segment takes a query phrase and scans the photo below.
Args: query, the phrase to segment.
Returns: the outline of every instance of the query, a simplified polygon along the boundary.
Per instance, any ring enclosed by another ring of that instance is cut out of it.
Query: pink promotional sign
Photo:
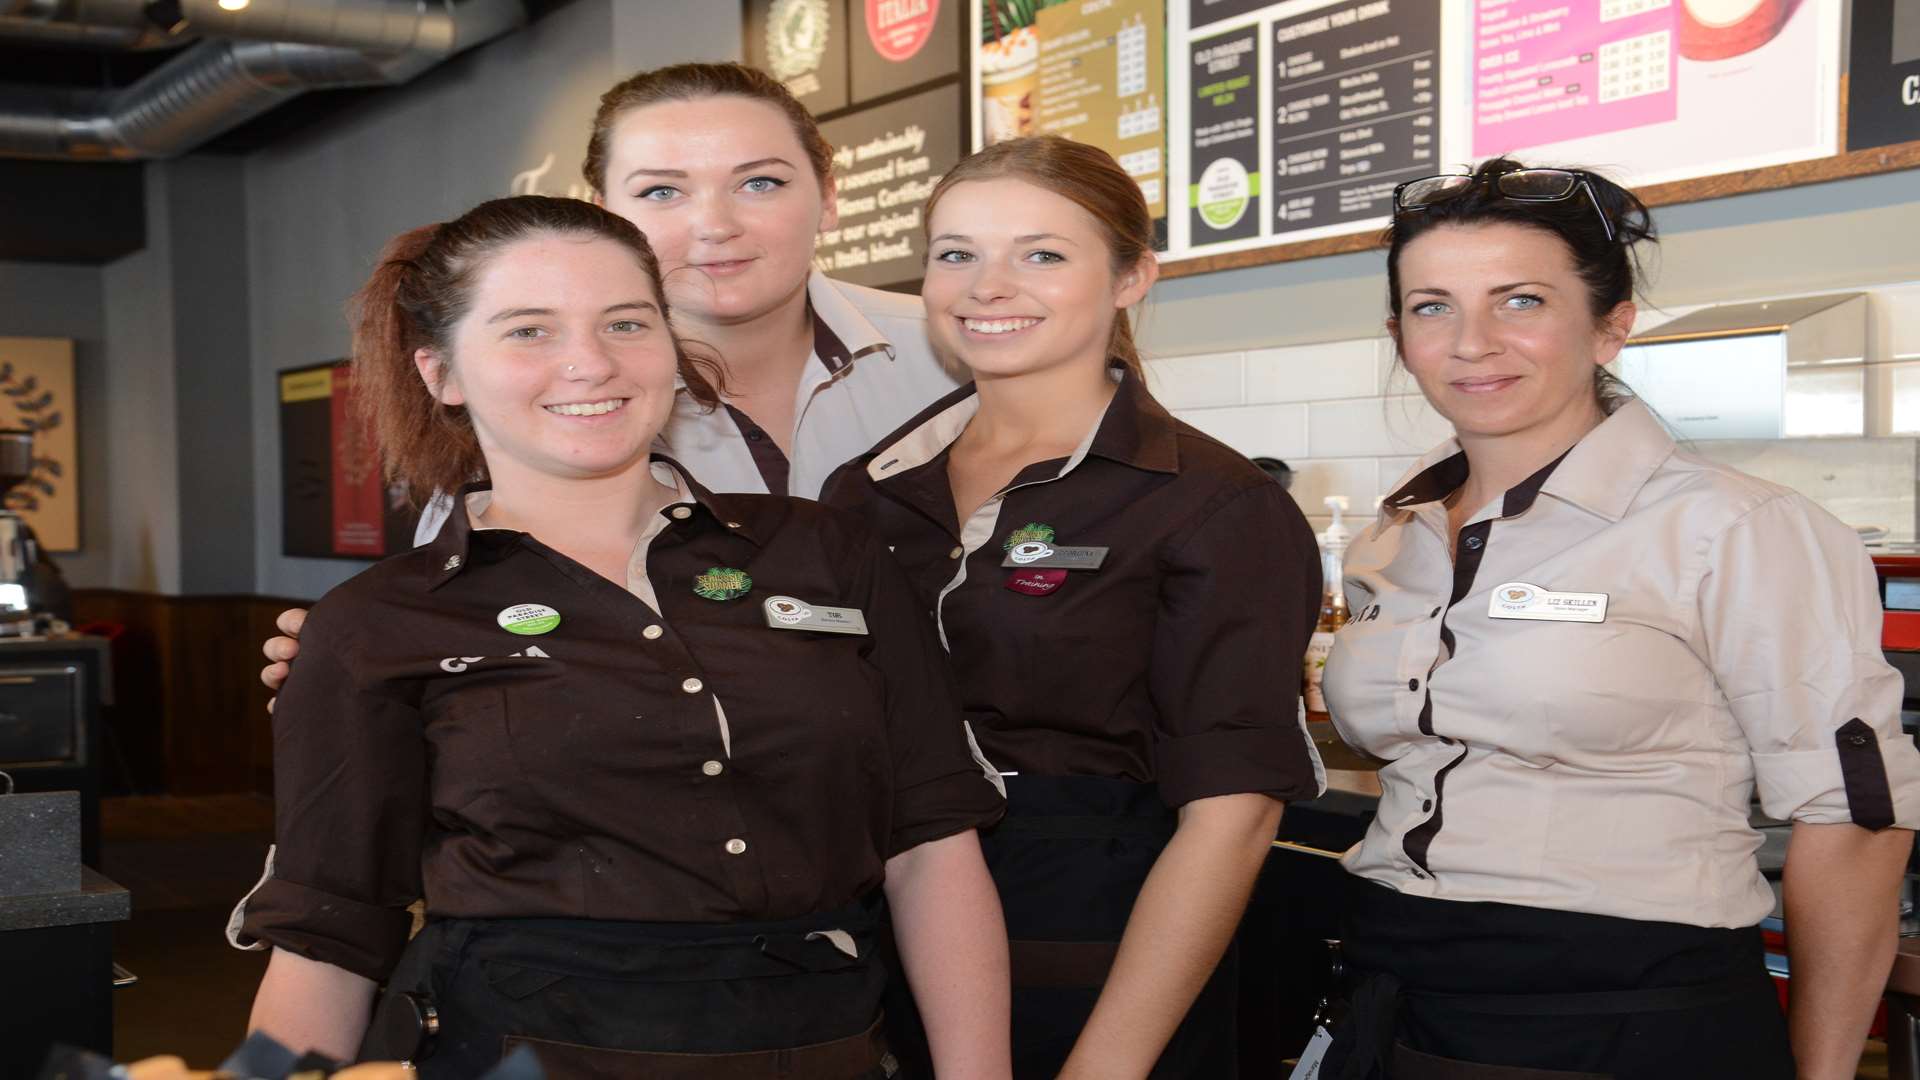
[[[1476,0],[1474,7],[1474,155],[1482,157],[1675,120],[1678,114],[1676,33],[1680,16],[1678,0]]]

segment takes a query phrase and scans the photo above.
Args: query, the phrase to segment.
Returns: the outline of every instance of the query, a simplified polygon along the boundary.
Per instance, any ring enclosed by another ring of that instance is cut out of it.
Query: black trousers
[[[1346,963],[1359,980],[1351,1014],[1338,1031],[1321,1073],[1330,1080],[1445,1076],[1455,1062],[1483,1067],[1460,1075],[1496,1076],[1498,1067],[1624,1080],[1793,1080],[1794,1070],[1779,1002],[1766,971],[1759,928],[1727,929],[1628,919],[1494,903],[1466,903],[1411,896],[1353,877],[1342,939]]]
[[[1097,1002],[1115,949],[1149,871],[1171,837],[1175,821],[1154,786],[1096,777],[1007,776],[1008,812],[1001,824],[981,834],[983,851],[1005,913],[1013,962],[1012,1023],[1013,1072],[1016,1080],[1054,1080]],[[1235,1019],[1238,975],[1235,954],[1229,950],[1150,1074],[1157,1080],[1230,1080],[1238,1070]],[[901,980],[895,979],[887,998],[888,1038],[908,1077],[932,1077],[923,1037]]]
[[[821,1071],[780,1071],[793,1054],[757,1061],[719,1056],[835,1045],[839,1064],[878,1020],[884,972],[875,961],[879,931],[872,904],[780,922],[699,925],[556,919],[434,919],[414,938],[388,983],[386,995],[405,991],[428,995],[438,1010],[442,1029],[418,1069],[427,1080],[471,1080],[495,1064],[509,1045],[530,1040],[551,1076],[647,1073],[653,1067],[634,1057],[598,1070],[547,1058],[578,1058],[593,1050],[716,1056],[705,1072],[700,1059],[682,1058],[671,1075],[728,1076],[745,1075],[816,1077]],[[825,1073],[835,1080],[861,1080],[882,1075],[877,1048],[859,1065],[836,1064]],[[845,930],[859,955],[853,958],[819,931]],[[362,1059],[394,1055],[392,1049],[368,1045]]]

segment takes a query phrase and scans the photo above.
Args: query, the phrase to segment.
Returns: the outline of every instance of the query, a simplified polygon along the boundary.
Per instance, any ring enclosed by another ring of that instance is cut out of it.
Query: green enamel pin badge
[[[695,577],[693,590],[697,596],[714,601],[732,600],[747,595],[752,589],[752,579],[742,570],[725,567],[711,567],[705,572]]]
[[[1029,523],[1010,532],[1003,543],[1003,551],[1009,551],[1020,544],[1032,542],[1049,543],[1056,538],[1055,530],[1051,526],[1039,523]]]

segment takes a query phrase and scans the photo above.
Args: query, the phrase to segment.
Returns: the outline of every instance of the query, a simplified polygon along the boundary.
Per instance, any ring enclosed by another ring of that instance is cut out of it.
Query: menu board
[[[1853,0],[1849,78],[1847,140],[1848,150],[1861,150],[1920,139],[1920,0]]]
[[[815,266],[838,279],[878,287],[904,285],[921,279],[925,255],[922,221],[923,204],[942,175],[958,162],[964,144],[959,130],[963,120],[961,91],[956,82],[880,106],[859,110],[821,123],[822,132],[835,148],[834,170],[839,216],[834,228],[822,232],[815,253]]]
[[[975,0],[977,125],[975,143],[980,146],[1024,135],[1053,133],[1106,149],[1139,184],[1163,240],[1169,203],[1166,160],[1166,0]]]

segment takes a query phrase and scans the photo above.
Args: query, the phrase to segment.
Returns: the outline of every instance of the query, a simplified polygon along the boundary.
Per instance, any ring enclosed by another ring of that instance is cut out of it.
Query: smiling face
[[[721,325],[749,322],[791,305],[802,304],[818,232],[834,226],[837,216],[831,192],[822,187],[788,118],[771,104],[738,96],[715,96],[692,101],[670,101],[635,108],[621,115],[613,126],[604,185],[604,206],[639,226],[658,256],[676,316],[699,323]]]
[[[541,233],[510,243],[491,256],[476,273],[467,311],[453,329],[450,359],[423,348],[414,356],[423,378],[446,405],[465,405],[496,485],[505,477],[532,473],[576,480],[612,475],[644,464],[654,437],[664,425],[673,400],[677,353],[650,279],[632,251],[611,240]]]
[[[1597,319],[1566,243],[1549,231],[1508,223],[1434,227],[1408,243],[1398,257],[1401,315],[1388,323],[1403,361],[1431,405],[1454,426],[1463,439],[1533,434],[1570,444],[1605,417],[1595,394],[1595,370],[1614,359],[1630,330],[1636,309],[1626,302]]]
[[[1106,233],[1096,218],[1069,199],[1022,180],[1001,178],[958,183],[944,192],[929,216],[930,251],[922,293],[931,338],[937,348],[962,360],[978,378],[1001,377],[1071,365],[1105,366],[1115,318],[1125,318],[1124,309],[1142,298],[1153,281],[1155,265],[1150,256],[1116,275]]]

